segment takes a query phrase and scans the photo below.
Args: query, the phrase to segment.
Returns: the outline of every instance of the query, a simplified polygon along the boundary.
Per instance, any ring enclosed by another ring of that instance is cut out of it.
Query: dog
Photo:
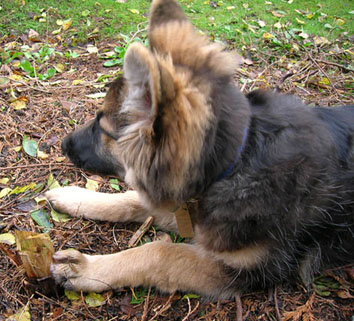
[[[175,0],[154,0],[151,6],[148,29],[149,49],[138,43],[131,44],[125,55],[123,76],[114,81],[96,118],[67,136],[62,143],[62,149],[75,165],[84,169],[123,178],[134,190],[115,194],[99,193],[76,187],[57,188],[47,192],[46,197],[56,210],[78,217],[115,222],[143,222],[152,215],[155,224],[168,231],[178,231],[184,236],[194,237],[190,243],[173,243],[157,241],[110,255],[85,255],[74,249],[55,252],[51,272],[56,282],[68,289],[98,292],[126,286],[153,286],[163,292],[190,291],[212,298],[228,298],[257,289],[266,289],[285,282],[301,279],[307,284],[320,269],[354,263],[354,106],[332,107],[308,107],[294,96],[255,91],[245,96],[233,84],[233,75],[239,61],[237,54],[225,51],[221,45],[209,42],[207,38],[196,31]]]

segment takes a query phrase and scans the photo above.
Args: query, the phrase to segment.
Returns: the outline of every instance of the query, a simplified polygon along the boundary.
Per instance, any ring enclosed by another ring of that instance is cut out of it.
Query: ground
[[[0,235],[18,230],[41,232],[47,229],[56,250],[64,248],[75,248],[87,253],[111,253],[126,249],[130,239],[139,226],[134,224],[95,222],[82,219],[71,219],[65,222],[48,217],[47,222],[35,222],[33,212],[40,207],[46,214],[51,212],[49,206],[33,200],[48,188],[48,178],[52,177],[61,185],[87,186],[87,182],[96,182],[93,187],[105,192],[117,192],[111,177],[97,177],[76,168],[61,154],[60,142],[66,134],[95,115],[103,100],[100,94],[106,91],[108,82],[120,71],[119,65],[109,68],[103,67],[105,53],[113,51],[119,42],[104,41],[75,48],[46,38],[47,47],[54,48],[53,53],[44,48],[43,41],[39,34],[22,35],[0,38],[2,61],[0,73],[0,194]],[[0,242],[0,320],[29,320],[24,312],[17,318],[13,315],[25,306],[33,320],[240,320],[240,313],[246,320],[324,320],[328,321],[353,320],[354,312],[354,268],[350,266],[324,272],[316,277],[311,288],[306,289],[300,284],[286,284],[268,292],[249,293],[241,297],[241,301],[223,301],[211,302],[192,294],[175,293],[171,295],[158,293],[151,289],[123,289],[107,292],[98,298],[97,308],[87,298],[87,294],[79,294],[74,298],[57,287],[44,285],[47,281],[30,280],[26,277],[17,257],[16,245],[11,242]],[[235,83],[245,93],[257,88],[275,88],[284,93],[298,94],[307,104],[328,106],[353,103],[353,50],[348,42],[346,47],[341,46],[342,42],[329,42],[319,38],[315,45],[307,46],[300,42],[289,42],[287,47],[271,43],[271,38],[263,37],[257,48],[250,44],[241,50],[244,61],[235,75]],[[26,59],[34,66],[34,71],[14,57],[14,53],[27,51],[33,54]],[[143,242],[153,241],[159,232],[152,228],[147,233]],[[35,152],[34,156],[29,155],[25,140]],[[119,188],[123,191],[127,187],[119,181]],[[50,75],[50,66],[55,69],[55,75]],[[37,58],[34,52],[42,52]]]

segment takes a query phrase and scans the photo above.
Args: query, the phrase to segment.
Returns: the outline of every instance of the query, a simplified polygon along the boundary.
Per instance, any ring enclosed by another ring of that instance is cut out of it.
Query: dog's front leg
[[[110,194],[95,192],[82,188],[72,186],[53,189],[45,193],[45,196],[50,203],[57,211],[68,214],[75,217],[83,217],[89,219],[114,222],[144,222],[148,216],[153,216],[155,224],[167,230],[175,231],[177,230],[175,217],[173,213],[163,208],[150,209],[144,206],[142,201],[136,191],[130,191],[123,193]]]
[[[56,281],[68,289],[79,291],[93,291],[97,292],[129,286],[154,286],[163,291],[172,292],[176,290],[191,291],[209,296],[221,295],[227,280],[223,274],[221,265],[207,256],[202,254],[194,245],[184,244],[173,244],[160,241],[156,241],[139,247],[114,254],[92,256],[83,254],[75,250],[66,250],[55,253],[54,258],[55,262],[51,267],[52,274]]]

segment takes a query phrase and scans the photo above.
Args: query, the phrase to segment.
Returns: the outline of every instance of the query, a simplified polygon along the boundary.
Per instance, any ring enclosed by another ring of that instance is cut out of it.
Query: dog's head
[[[148,193],[150,198],[157,201],[165,199],[181,200],[194,194],[200,185],[205,185],[204,179],[208,170],[218,168],[215,162],[215,154],[225,152],[221,142],[217,141],[221,111],[224,107],[239,112],[240,129],[235,131],[235,143],[240,141],[248,111],[244,97],[231,86],[231,79],[239,58],[236,54],[226,52],[221,45],[211,43],[193,27],[175,0],[154,0],[151,7],[148,33],[150,48],[146,48],[142,44],[134,43],[127,50],[124,62],[124,76],[113,83],[108,91],[103,108],[91,123],[69,135],[63,142],[63,150],[75,164],[85,169],[124,176],[128,183],[139,190]],[[230,119],[223,119],[226,128],[234,121],[230,115]],[[220,156],[229,162],[231,156],[225,154]],[[209,172],[211,179],[221,173]]]

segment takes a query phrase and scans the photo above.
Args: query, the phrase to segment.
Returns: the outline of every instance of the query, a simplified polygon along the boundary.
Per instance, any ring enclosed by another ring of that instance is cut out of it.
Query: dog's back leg
[[[65,187],[63,188],[58,188],[48,191],[45,195],[47,199],[54,208],[60,212],[66,213],[75,217],[83,217],[88,219],[115,222],[144,222],[148,216],[153,216],[155,224],[167,230],[175,231],[177,230],[175,217],[173,213],[163,208],[158,208],[150,209],[148,205],[144,205],[137,192],[133,191],[128,191],[124,193],[119,193],[111,194],[95,192],[83,188],[75,187]]]

